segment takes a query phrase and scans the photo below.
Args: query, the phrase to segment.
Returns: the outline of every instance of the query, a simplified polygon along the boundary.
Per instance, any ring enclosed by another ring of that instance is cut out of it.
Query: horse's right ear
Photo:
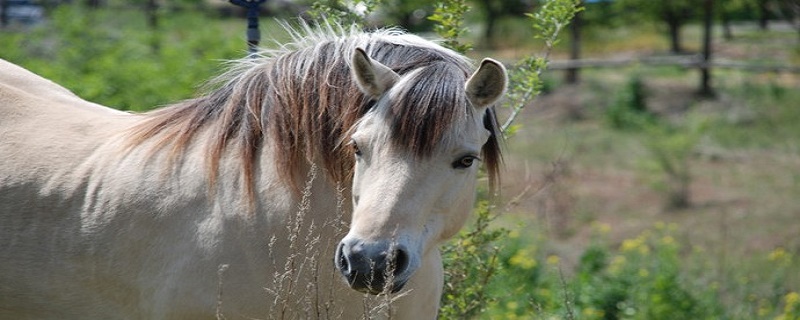
[[[356,48],[352,60],[352,73],[361,91],[371,97],[376,98],[380,96],[395,84],[399,80],[400,76],[388,67],[370,58],[364,50],[360,48]]]

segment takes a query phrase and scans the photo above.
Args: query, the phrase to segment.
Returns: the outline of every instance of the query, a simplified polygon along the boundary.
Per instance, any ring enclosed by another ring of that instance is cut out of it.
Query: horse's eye
[[[362,151],[359,148],[355,140],[351,140],[351,144],[353,148],[354,152],[356,156],[360,156],[362,155]]]
[[[479,160],[480,159],[475,156],[471,155],[467,155],[462,157],[457,160],[452,164],[453,168],[458,169],[463,169],[471,167],[474,164],[475,160]]]

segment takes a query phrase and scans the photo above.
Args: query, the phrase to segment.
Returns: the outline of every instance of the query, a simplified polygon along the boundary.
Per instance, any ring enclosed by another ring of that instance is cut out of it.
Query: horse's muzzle
[[[334,263],[337,268],[351,287],[358,291],[376,295],[384,293],[399,292],[409,279],[409,254],[407,249],[393,242],[366,242],[356,239],[345,238],[338,246],[335,254]]]

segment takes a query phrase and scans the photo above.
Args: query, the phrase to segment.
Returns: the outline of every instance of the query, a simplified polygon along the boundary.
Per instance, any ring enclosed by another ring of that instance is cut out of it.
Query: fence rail
[[[702,60],[702,56],[698,54],[696,55],[682,55],[660,56],[636,58],[589,59],[567,60],[556,60],[550,61],[548,68],[552,70],[562,70],[592,68],[613,68],[630,66],[635,65],[660,66],[677,66],[687,68],[701,68],[705,67],[725,69],[736,69],[749,72],[764,73],[800,73],[800,66],[750,63],[726,59],[715,59],[707,63]]]

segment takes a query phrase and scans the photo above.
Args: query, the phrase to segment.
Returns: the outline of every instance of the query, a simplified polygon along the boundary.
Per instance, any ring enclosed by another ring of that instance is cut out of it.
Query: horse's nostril
[[[341,243],[338,248],[336,252],[336,257],[335,264],[337,268],[345,276],[349,277],[351,273],[350,270],[351,270],[350,263],[344,251],[344,243]]]
[[[393,261],[391,262],[393,270],[392,274],[396,277],[405,272],[408,267],[409,263],[409,256],[405,249],[396,249],[393,253],[392,259]]]

